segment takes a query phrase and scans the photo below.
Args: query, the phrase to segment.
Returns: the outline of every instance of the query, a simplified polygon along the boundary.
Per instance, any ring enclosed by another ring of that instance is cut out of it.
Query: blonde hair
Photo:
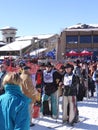
[[[17,73],[13,72],[9,72],[4,76],[2,84],[4,86],[6,84],[13,84],[20,85],[21,81],[20,75]]]

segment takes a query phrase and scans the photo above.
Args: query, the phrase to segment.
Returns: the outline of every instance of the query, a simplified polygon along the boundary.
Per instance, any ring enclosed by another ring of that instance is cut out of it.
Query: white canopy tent
[[[31,52],[30,55],[32,56],[33,55],[37,55],[47,50],[47,48],[39,48],[41,49],[37,49]]]

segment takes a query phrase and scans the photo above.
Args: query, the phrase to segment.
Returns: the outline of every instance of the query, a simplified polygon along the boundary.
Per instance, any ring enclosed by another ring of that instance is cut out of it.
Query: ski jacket
[[[30,130],[29,125],[30,127],[30,121],[29,112],[28,107],[29,109],[29,104],[31,100],[22,93],[20,87],[17,85],[7,84],[3,87],[5,88],[5,93],[0,96],[0,130]]]
[[[75,66],[73,72],[74,74],[80,78],[82,77],[81,68],[80,66]]]
[[[58,76],[57,77],[58,74],[56,70],[52,70],[48,72],[45,70],[43,72],[43,78],[44,86],[44,90],[45,94],[49,95],[55,92],[56,90],[57,92],[58,86],[56,80]]]
[[[21,84],[23,93],[28,97],[32,99],[32,103],[35,103],[36,99],[36,90],[33,84],[32,78],[30,73],[29,75],[28,72],[25,71],[24,70],[20,76],[22,80],[22,83]]]
[[[97,84],[98,82],[98,69],[94,71],[92,78]]]
[[[64,81],[63,82],[64,86],[64,90],[63,95],[66,96],[76,96],[77,94],[77,84],[79,84],[79,80],[78,76],[74,75],[73,73],[69,74],[66,73],[64,76]]]

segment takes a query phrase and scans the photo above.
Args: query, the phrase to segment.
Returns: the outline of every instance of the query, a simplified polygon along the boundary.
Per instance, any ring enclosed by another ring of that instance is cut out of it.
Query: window
[[[13,42],[13,37],[7,37],[6,40],[7,43],[9,43]]]
[[[9,37],[10,41],[10,43],[13,42],[13,37]]]
[[[9,38],[6,38],[6,42],[8,43],[9,42]]]
[[[91,36],[87,35],[89,36],[80,36],[80,43],[92,43],[92,39]]]
[[[78,36],[66,36],[66,43],[70,44],[71,43],[78,43]]]
[[[94,36],[93,37],[93,43],[98,43],[98,35]]]

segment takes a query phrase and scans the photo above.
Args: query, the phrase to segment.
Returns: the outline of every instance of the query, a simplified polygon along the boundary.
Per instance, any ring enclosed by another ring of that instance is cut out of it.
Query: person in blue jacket
[[[19,75],[17,73],[13,72],[8,72],[5,76],[2,83],[5,90],[5,93],[0,96],[0,130],[30,130],[30,122],[29,107],[29,103],[32,101],[22,93],[20,85],[21,81],[21,79]]]

